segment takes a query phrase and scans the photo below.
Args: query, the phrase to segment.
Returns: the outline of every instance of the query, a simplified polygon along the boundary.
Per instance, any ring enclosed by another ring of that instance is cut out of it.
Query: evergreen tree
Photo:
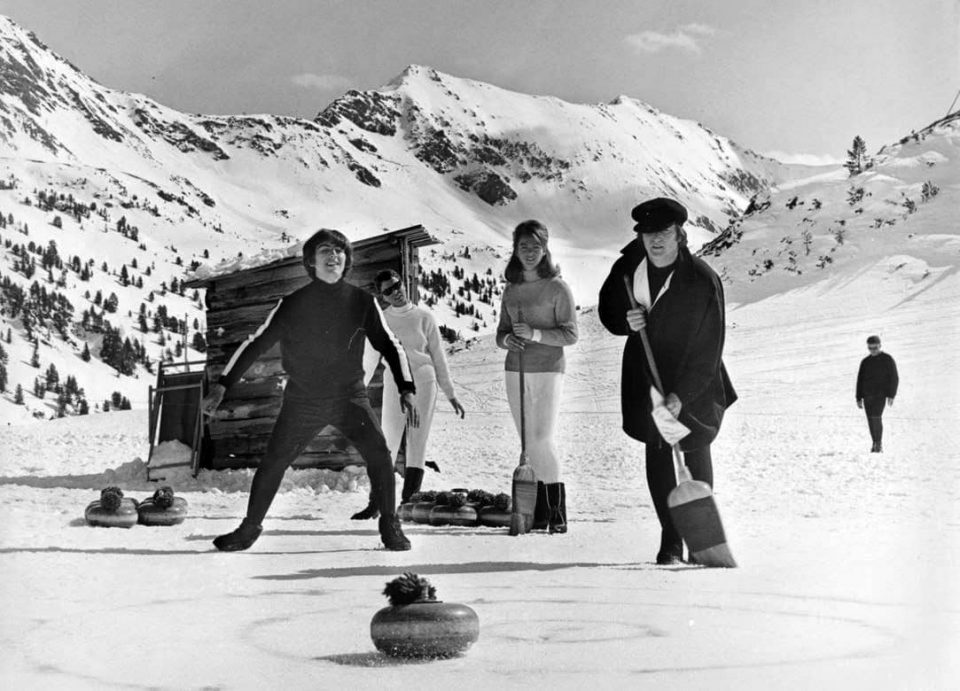
[[[24,405],[24,396],[22,386],[18,383],[15,392],[14,403],[18,405]]]
[[[78,405],[78,415],[85,415],[89,414],[89,406],[86,399],[80,398]]]
[[[6,367],[4,363],[0,361],[0,392],[6,392],[7,388],[8,377]]]
[[[54,364],[52,362],[46,371],[45,375],[46,389],[54,389],[59,382],[59,374]]]
[[[865,142],[858,134],[853,140],[851,149],[847,151],[847,160],[843,165],[848,171],[851,177],[861,173],[865,168],[869,167]]]
[[[39,351],[39,341],[34,341],[34,349],[30,361],[30,365],[35,368],[40,368]]]
[[[67,408],[71,401],[69,395],[65,391],[61,391],[57,397],[57,402],[56,415],[59,419],[65,417]]]
[[[88,343],[84,342],[84,348],[81,354],[81,359],[85,362],[89,362],[91,358],[91,354],[89,348]]]

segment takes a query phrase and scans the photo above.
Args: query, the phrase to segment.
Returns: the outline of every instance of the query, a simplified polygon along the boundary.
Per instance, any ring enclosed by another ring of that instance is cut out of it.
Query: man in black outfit
[[[725,335],[724,295],[718,275],[702,260],[690,254],[682,227],[687,218],[687,210],[673,199],[657,198],[638,205],[632,211],[637,237],[623,249],[600,291],[598,313],[602,323],[611,334],[628,336],[624,350],[621,383],[621,400],[624,432],[645,444],[647,482],[662,530],[660,547],[656,559],[658,565],[682,562],[683,544],[669,514],[668,497],[676,482],[671,445],[663,439],[653,420],[650,391],[653,380],[638,330],[646,329],[654,360],[663,382],[666,409],[691,431],[678,444],[693,478],[713,485],[710,445],[719,430],[725,409],[737,399],[721,359]],[[624,279],[628,281],[638,308],[631,306]]]
[[[871,453],[882,453],[882,436],[883,432],[882,415],[886,404],[892,407],[898,388],[899,380],[895,361],[889,354],[882,352],[880,337],[871,334],[867,340],[869,355],[861,361],[856,384],[856,398],[858,407],[865,410],[872,441]]]
[[[373,493],[379,500],[381,539],[388,550],[410,550],[410,543],[402,532],[396,512],[395,484],[392,460],[379,424],[370,406],[363,380],[363,351],[367,339],[379,351],[391,369],[409,425],[417,428],[420,419],[413,403],[414,383],[404,350],[389,328],[375,299],[366,292],[342,280],[352,264],[352,246],[338,230],[322,229],[305,241],[302,260],[311,282],[281,299],[258,330],[234,352],[222,374],[202,402],[203,413],[213,415],[227,391],[260,356],[279,342],[283,368],[288,376],[282,405],[265,453],[252,480],[246,517],[235,531],[215,538],[214,545],[221,551],[247,550],[260,536],[262,522],[278,490],[285,471],[325,425],[333,425],[341,431],[364,458]]]

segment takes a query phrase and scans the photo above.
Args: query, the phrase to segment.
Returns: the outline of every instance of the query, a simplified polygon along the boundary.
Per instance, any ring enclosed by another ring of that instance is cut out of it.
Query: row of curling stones
[[[479,620],[475,611],[466,605],[436,600],[436,590],[427,579],[409,571],[387,583],[383,591],[391,605],[378,611],[371,620],[371,637],[377,649],[390,656],[404,658],[450,658],[464,653],[479,638]]]
[[[496,495],[482,490],[453,489],[449,491],[441,492],[429,491],[414,493],[407,502],[401,504],[397,512],[401,521],[440,526],[452,525],[459,526],[510,527],[511,499],[508,494],[502,493]]]
[[[84,518],[89,525],[97,527],[114,527],[129,528],[137,524],[152,526],[170,526],[182,523],[186,517],[187,503],[183,498],[175,497],[173,489],[168,486],[163,486],[155,491],[153,496],[139,503],[135,500],[124,496],[122,490],[117,487],[108,487],[102,490],[100,499],[92,502],[85,509]]]

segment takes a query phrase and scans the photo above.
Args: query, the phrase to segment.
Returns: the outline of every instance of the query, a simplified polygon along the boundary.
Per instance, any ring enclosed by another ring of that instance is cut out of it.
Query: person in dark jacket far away
[[[645,443],[646,476],[654,506],[661,525],[661,544],[656,558],[657,564],[674,564],[683,560],[682,540],[671,520],[667,499],[676,482],[671,446],[661,435],[653,419],[651,393],[653,380],[638,330],[646,329],[655,363],[663,383],[666,409],[691,432],[678,443],[693,479],[714,484],[710,445],[719,430],[725,409],[737,399],[721,359],[725,332],[724,295],[718,275],[702,260],[690,254],[682,226],[688,217],[685,207],[673,200],[659,197],[636,206],[631,213],[639,236],[625,247],[600,290],[598,312],[603,325],[614,335],[627,335],[622,364],[621,391],[623,430],[631,437]],[[624,278],[628,281],[638,308],[632,308]]]
[[[253,477],[246,517],[235,531],[215,538],[214,545],[221,551],[247,550],[260,536],[262,523],[287,469],[326,424],[336,426],[363,456],[373,492],[380,502],[379,534],[387,550],[409,550],[411,545],[402,532],[396,512],[395,484],[392,460],[378,421],[369,404],[363,380],[364,343],[367,339],[387,362],[398,387],[401,407],[411,428],[419,425],[419,416],[414,404],[415,386],[404,350],[388,327],[379,306],[370,294],[342,280],[352,264],[352,248],[346,237],[337,230],[320,229],[303,244],[303,264],[312,281],[280,300],[258,329],[233,354],[220,377],[203,400],[202,411],[211,416],[219,406],[227,389],[236,383],[257,358],[279,342],[283,368],[288,376],[283,402],[264,455]]]
[[[899,379],[895,361],[888,353],[882,352],[880,338],[873,334],[866,339],[869,355],[860,362],[856,385],[856,398],[858,407],[865,410],[869,429],[872,440],[871,453],[882,453],[882,436],[883,432],[882,417],[885,405],[892,406],[898,389]]]

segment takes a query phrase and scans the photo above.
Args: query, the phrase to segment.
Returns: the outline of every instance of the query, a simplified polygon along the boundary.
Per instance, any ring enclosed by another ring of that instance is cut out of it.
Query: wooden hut
[[[213,381],[220,375],[233,351],[260,326],[279,299],[309,282],[299,255],[227,274],[187,281],[186,287],[206,289],[207,360],[205,367],[206,381]],[[217,469],[256,466],[264,452],[281,404],[284,378],[278,346],[260,358],[228,392],[220,409],[221,414],[206,425],[199,466]],[[374,275],[385,269],[393,269],[401,275],[412,301],[418,297],[419,248],[438,242],[418,225],[353,242],[353,265],[346,281],[372,292]],[[294,464],[299,467],[320,467],[338,469],[350,464],[363,464],[359,455],[335,429],[328,427],[320,432]],[[379,372],[370,385],[371,403],[379,410],[382,379]]]

